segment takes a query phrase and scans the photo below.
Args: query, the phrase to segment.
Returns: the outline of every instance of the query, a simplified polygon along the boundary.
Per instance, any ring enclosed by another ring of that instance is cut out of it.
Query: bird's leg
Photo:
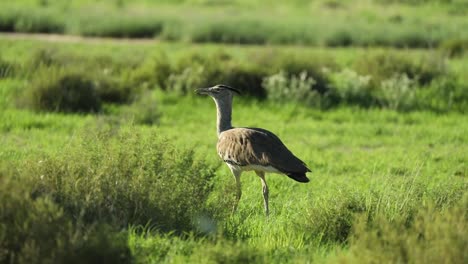
[[[260,178],[262,182],[262,189],[263,193],[264,203],[265,212],[266,216],[269,216],[269,206],[268,202],[269,196],[269,191],[268,186],[265,179],[265,173],[262,171],[256,171],[256,173]]]
[[[232,169],[231,167],[231,171],[236,181],[236,189],[237,187],[236,194],[236,200],[233,209],[232,213],[234,213],[237,209],[240,199],[242,195],[241,185],[240,178],[242,172],[238,170]]]

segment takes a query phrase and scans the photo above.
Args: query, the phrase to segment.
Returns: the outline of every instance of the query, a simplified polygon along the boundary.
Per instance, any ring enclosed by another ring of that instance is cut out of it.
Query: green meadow
[[[288,4],[268,6],[267,1],[84,1],[27,0],[1,4],[0,31],[35,32],[136,39],[80,38],[0,34],[0,263],[468,263],[468,258],[468,132],[468,56],[466,52],[465,1],[342,1],[292,1]],[[212,99],[194,94],[196,88],[212,86],[219,83],[228,84],[242,91],[233,103],[233,126],[260,127],[274,132],[311,170],[309,183],[301,184],[279,174],[266,174],[270,190],[270,217],[264,215],[261,180],[251,171],[241,176],[243,194],[236,212],[232,212],[236,194],[235,181],[228,168],[216,154],[216,110]],[[351,37],[335,45],[329,38],[338,31]],[[326,25],[315,32],[305,30],[315,23]],[[299,31],[278,30],[280,25]],[[435,31],[419,31],[421,25]],[[281,13],[288,23],[277,20]],[[157,38],[142,42],[141,37]]]
[[[378,46],[427,48],[442,47],[452,49],[466,48],[468,39],[467,26],[468,3],[464,0],[398,0],[394,1],[372,0],[345,1],[341,0],[296,0],[275,4],[265,0],[248,1],[244,0],[227,1],[223,0],[179,0],[175,1],[129,0],[74,0],[70,1],[50,0],[3,1],[0,13],[0,31],[68,34],[124,38],[156,38],[165,40],[201,43],[209,42],[220,43],[255,44],[290,44],[332,46]]]

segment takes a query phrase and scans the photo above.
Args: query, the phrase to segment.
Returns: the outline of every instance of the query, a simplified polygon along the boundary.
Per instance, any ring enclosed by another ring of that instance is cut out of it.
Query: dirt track
[[[90,37],[85,37],[73,35],[47,34],[38,34],[20,33],[16,33],[0,32],[0,39],[16,39],[35,40],[39,40],[53,42],[57,42],[78,43],[82,42],[93,43],[102,43],[104,42],[120,44],[153,44],[159,41],[156,39],[139,39],[117,38],[112,38]]]

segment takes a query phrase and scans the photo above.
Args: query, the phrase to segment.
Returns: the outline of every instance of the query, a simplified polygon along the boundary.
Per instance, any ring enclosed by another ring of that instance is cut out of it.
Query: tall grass
[[[402,1],[384,5],[378,2],[368,1],[359,1],[355,4],[332,1],[313,1],[295,2],[279,5],[266,4],[262,1],[247,3],[241,1],[234,3],[191,2],[161,3],[142,1],[131,3],[107,0],[98,3],[80,2],[65,4],[54,1],[49,2],[45,5],[30,4],[25,1],[5,4],[0,14],[0,31],[80,34],[86,36],[91,36],[137,38],[160,37],[164,39],[181,41],[247,44],[287,44],[336,46],[380,46],[404,48],[432,48],[440,45],[448,40],[466,40],[468,36],[466,30],[467,24],[463,17],[468,10],[465,4],[440,1],[437,5],[423,0],[416,5]],[[458,14],[450,14],[452,8]]]
[[[171,52],[168,47],[159,49],[148,56],[142,54],[127,60],[127,56],[121,58],[101,55],[85,55],[88,53],[47,48],[32,48],[32,52],[21,61],[3,60],[5,77],[28,80],[23,93],[16,95],[20,104],[34,110],[49,111],[78,112],[99,112],[104,104],[115,104],[130,103],[140,97],[144,91],[158,89],[183,95],[193,94],[193,89],[223,83],[238,88],[247,96],[281,102],[296,102],[325,110],[346,104],[366,108],[388,108],[400,111],[431,110],[437,112],[457,111],[465,113],[468,100],[463,76],[450,69],[451,60],[438,53],[412,53],[407,51],[379,50],[357,56],[344,65],[338,62],[340,58],[316,52],[302,55],[289,50],[238,48],[222,51],[215,48],[201,48],[195,50]]]
[[[216,140],[213,103],[206,98],[183,97],[159,91],[155,93],[162,116],[157,127],[115,125],[107,122],[100,117],[56,114],[44,116],[29,112],[16,113],[16,120],[8,121],[13,128],[2,130],[9,147],[25,144],[43,148],[39,153],[20,148],[16,152],[29,152],[22,156],[2,148],[1,178],[3,215],[0,219],[5,236],[0,236],[6,260],[36,258],[58,260],[72,258],[79,262],[106,259],[115,262],[135,261],[166,263],[172,262],[241,263],[248,261],[278,263],[344,261],[355,262],[414,260],[426,256],[436,259],[463,259],[466,242],[465,206],[466,190],[464,156],[465,151],[464,116],[459,114],[435,115],[429,112],[404,114],[386,110],[361,110],[348,108],[323,112],[289,103],[279,104],[236,99],[234,107],[235,124],[264,126],[280,135],[286,144],[312,167],[311,184],[299,185],[279,175],[268,175],[271,195],[271,216],[266,220],[262,210],[261,184],[253,174],[247,173],[242,177],[244,194],[236,214],[230,214],[231,204],[235,198],[235,184],[229,171],[218,159],[213,149]],[[36,119],[43,126],[28,127],[28,119]],[[439,246],[450,250],[444,251],[432,249]],[[14,223],[35,223],[20,226]],[[51,240],[43,238],[44,231]],[[33,142],[38,138],[44,143]],[[57,123],[69,123],[63,127]]]

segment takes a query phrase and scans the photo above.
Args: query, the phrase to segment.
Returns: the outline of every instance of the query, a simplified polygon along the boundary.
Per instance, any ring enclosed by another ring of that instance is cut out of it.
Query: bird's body
[[[305,164],[290,151],[275,134],[267,130],[259,128],[234,128],[231,124],[231,120],[233,91],[238,93],[237,90],[225,85],[217,85],[213,87],[198,89],[197,93],[209,95],[214,99],[217,107],[217,132],[218,136],[217,151],[222,160],[227,164],[235,178],[237,186],[237,200],[234,211],[241,196],[241,188],[240,177],[243,171],[255,171],[262,181],[262,186],[264,201],[265,211],[268,216],[269,212],[268,201],[269,192],[265,177],[265,173],[278,173],[283,174],[299,182],[310,182],[305,173],[310,172]]]
[[[243,171],[248,171],[252,170],[273,173],[282,173],[295,180],[301,182],[308,182],[309,180],[305,175],[309,170],[302,161],[292,154],[277,136],[270,131],[258,128],[233,128],[220,133],[217,145],[218,154],[221,158],[225,162],[236,169]]]

